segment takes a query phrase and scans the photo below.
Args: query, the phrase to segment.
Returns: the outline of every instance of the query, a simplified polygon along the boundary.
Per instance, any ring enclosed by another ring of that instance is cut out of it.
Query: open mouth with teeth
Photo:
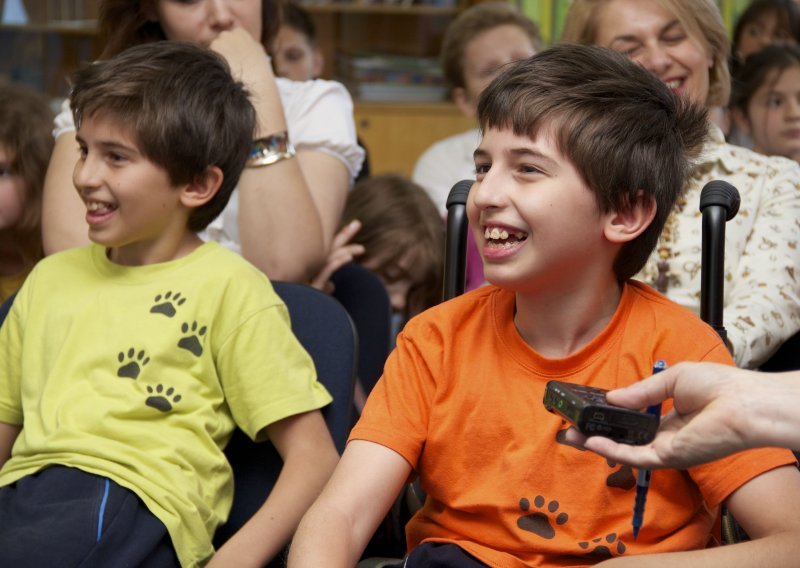
[[[97,201],[86,201],[87,214],[86,217],[87,222],[91,225],[95,225],[103,222],[118,209],[117,205],[112,203]]]
[[[511,232],[497,227],[491,227],[486,226],[484,232],[484,237],[486,240],[487,244],[494,246],[512,246],[527,239],[528,235],[527,233],[520,231]]]
[[[673,79],[668,81],[664,81],[665,85],[672,91],[676,92],[680,90],[683,85],[685,80],[681,78],[677,79]]]
[[[114,205],[108,203],[93,201],[91,201],[86,203],[87,210],[92,213],[99,212],[109,212],[115,210],[117,207]]]

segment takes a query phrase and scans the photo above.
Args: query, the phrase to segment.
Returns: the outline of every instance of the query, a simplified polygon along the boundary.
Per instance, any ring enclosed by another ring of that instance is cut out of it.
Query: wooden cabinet
[[[366,147],[369,155],[372,174],[393,172],[410,176],[417,158],[433,143],[448,136],[462,132],[475,127],[475,120],[466,117],[451,103],[361,103],[357,102],[355,108],[356,127],[359,137]]]

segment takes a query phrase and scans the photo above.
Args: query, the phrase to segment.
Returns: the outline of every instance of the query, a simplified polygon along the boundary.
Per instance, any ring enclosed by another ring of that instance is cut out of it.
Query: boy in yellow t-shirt
[[[625,57],[602,48],[562,44],[508,67],[483,93],[477,109],[483,137],[474,155],[477,178],[468,198],[467,214],[491,284],[424,312],[405,326],[330,481],[301,523],[290,551],[289,566],[352,565],[360,556],[368,538],[410,476],[418,476],[428,498],[406,527],[409,554],[402,565],[408,568],[440,566],[548,567],[603,566],[794,566],[800,549],[800,474],[789,451],[760,449],[685,471],[661,470],[652,475],[644,524],[635,540],[631,524],[636,485],[632,470],[570,445],[565,436],[568,425],[542,405],[546,383],[553,379],[610,389],[630,384],[650,375],[654,362],[692,360],[732,363],[718,335],[695,315],[630,277],[645,263],[680,192],[706,130],[705,111],[673,94],[661,81]],[[710,549],[723,501],[753,539],[749,542]]]
[[[222,211],[242,172],[255,128],[255,112],[242,85],[234,81],[224,60],[203,47],[182,43],[158,42],[135,47],[110,60],[89,64],[75,75],[71,97],[79,147],[72,181],[85,204],[91,246],[55,254],[40,262],[23,285],[0,332],[0,562],[4,566],[233,566],[262,565],[281,550],[338,459],[319,409],[329,403],[331,397],[317,381],[312,361],[292,334],[286,309],[264,275],[244,260],[214,243],[203,243],[196,234]],[[231,470],[222,451],[237,425],[254,439],[271,439],[285,462],[277,485],[256,515],[215,554],[211,541],[214,531],[228,517],[233,491]]]

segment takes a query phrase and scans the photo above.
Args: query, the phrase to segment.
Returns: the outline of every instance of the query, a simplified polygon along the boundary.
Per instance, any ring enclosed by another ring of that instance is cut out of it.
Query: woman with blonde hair
[[[767,157],[726,143],[720,129],[709,122],[709,135],[688,186],[668,220],[656,250],[639,276],[676,302],[699,312],[701,225],[698,198],[704,185],[714,179],[726,180],[739,190],[741,201],[740,213],[726,225],[724,319],[735,360],[742,367],[757,367],[771,356],[784,341],[800,330],[800,302],[795,272],[800,263],[800,225],[800,167],[794,162],[780,157]],[[621,53],[644,66],[677,93],[709,108],[726,105],[730,94],[729,43],[721,15],[713,0],[574,0],[566,18],[562,41],[604,46]]]

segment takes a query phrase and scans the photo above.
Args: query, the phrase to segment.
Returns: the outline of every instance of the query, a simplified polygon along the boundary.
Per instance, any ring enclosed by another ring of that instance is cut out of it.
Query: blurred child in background
[[[0,80],[0,301],[4,301],[18,289],[36,262],[43,257],[41,234],[41,200],[44,178],[53,145],[53,138],[51,133],[53,116],[46,101],[29,87]]]
[[[321,77],[324,60],[316,41],[316,30],[310,16],[304,9],[294,2],[286,2],[283,6],[282,23],[271,45],[270,51],[274,70],[276,75],[296,81],[304,81]]]
[[[793,0],[754,0],[745,10],[738,19],[733,34],[732,52],[735,62],[742,63],[750,55],[759,51],[768,45],[779,44],[800,44],[800,6]]]
[[[753,143],[753,150],[766,155],[782,156],[798,161],[800,157],[800,48],[796,45],[773,45],[749,56],[734,78],[732,96],[730,105],[734,122],[738,130],[749,136]]]
[[[334,245],[327,264],[314,281],[313,286],[322,289],[330,288],[329,276],[347,262],[354,261],[377,273],[387,287],[393,311],[405,320],[438,303],[441,299],[445,231],[436,206],[421,187],[403,176],[392,174],[386,174],[372,177],[358,183],[348,197],[342,219],[342,228],[334,240]]]

